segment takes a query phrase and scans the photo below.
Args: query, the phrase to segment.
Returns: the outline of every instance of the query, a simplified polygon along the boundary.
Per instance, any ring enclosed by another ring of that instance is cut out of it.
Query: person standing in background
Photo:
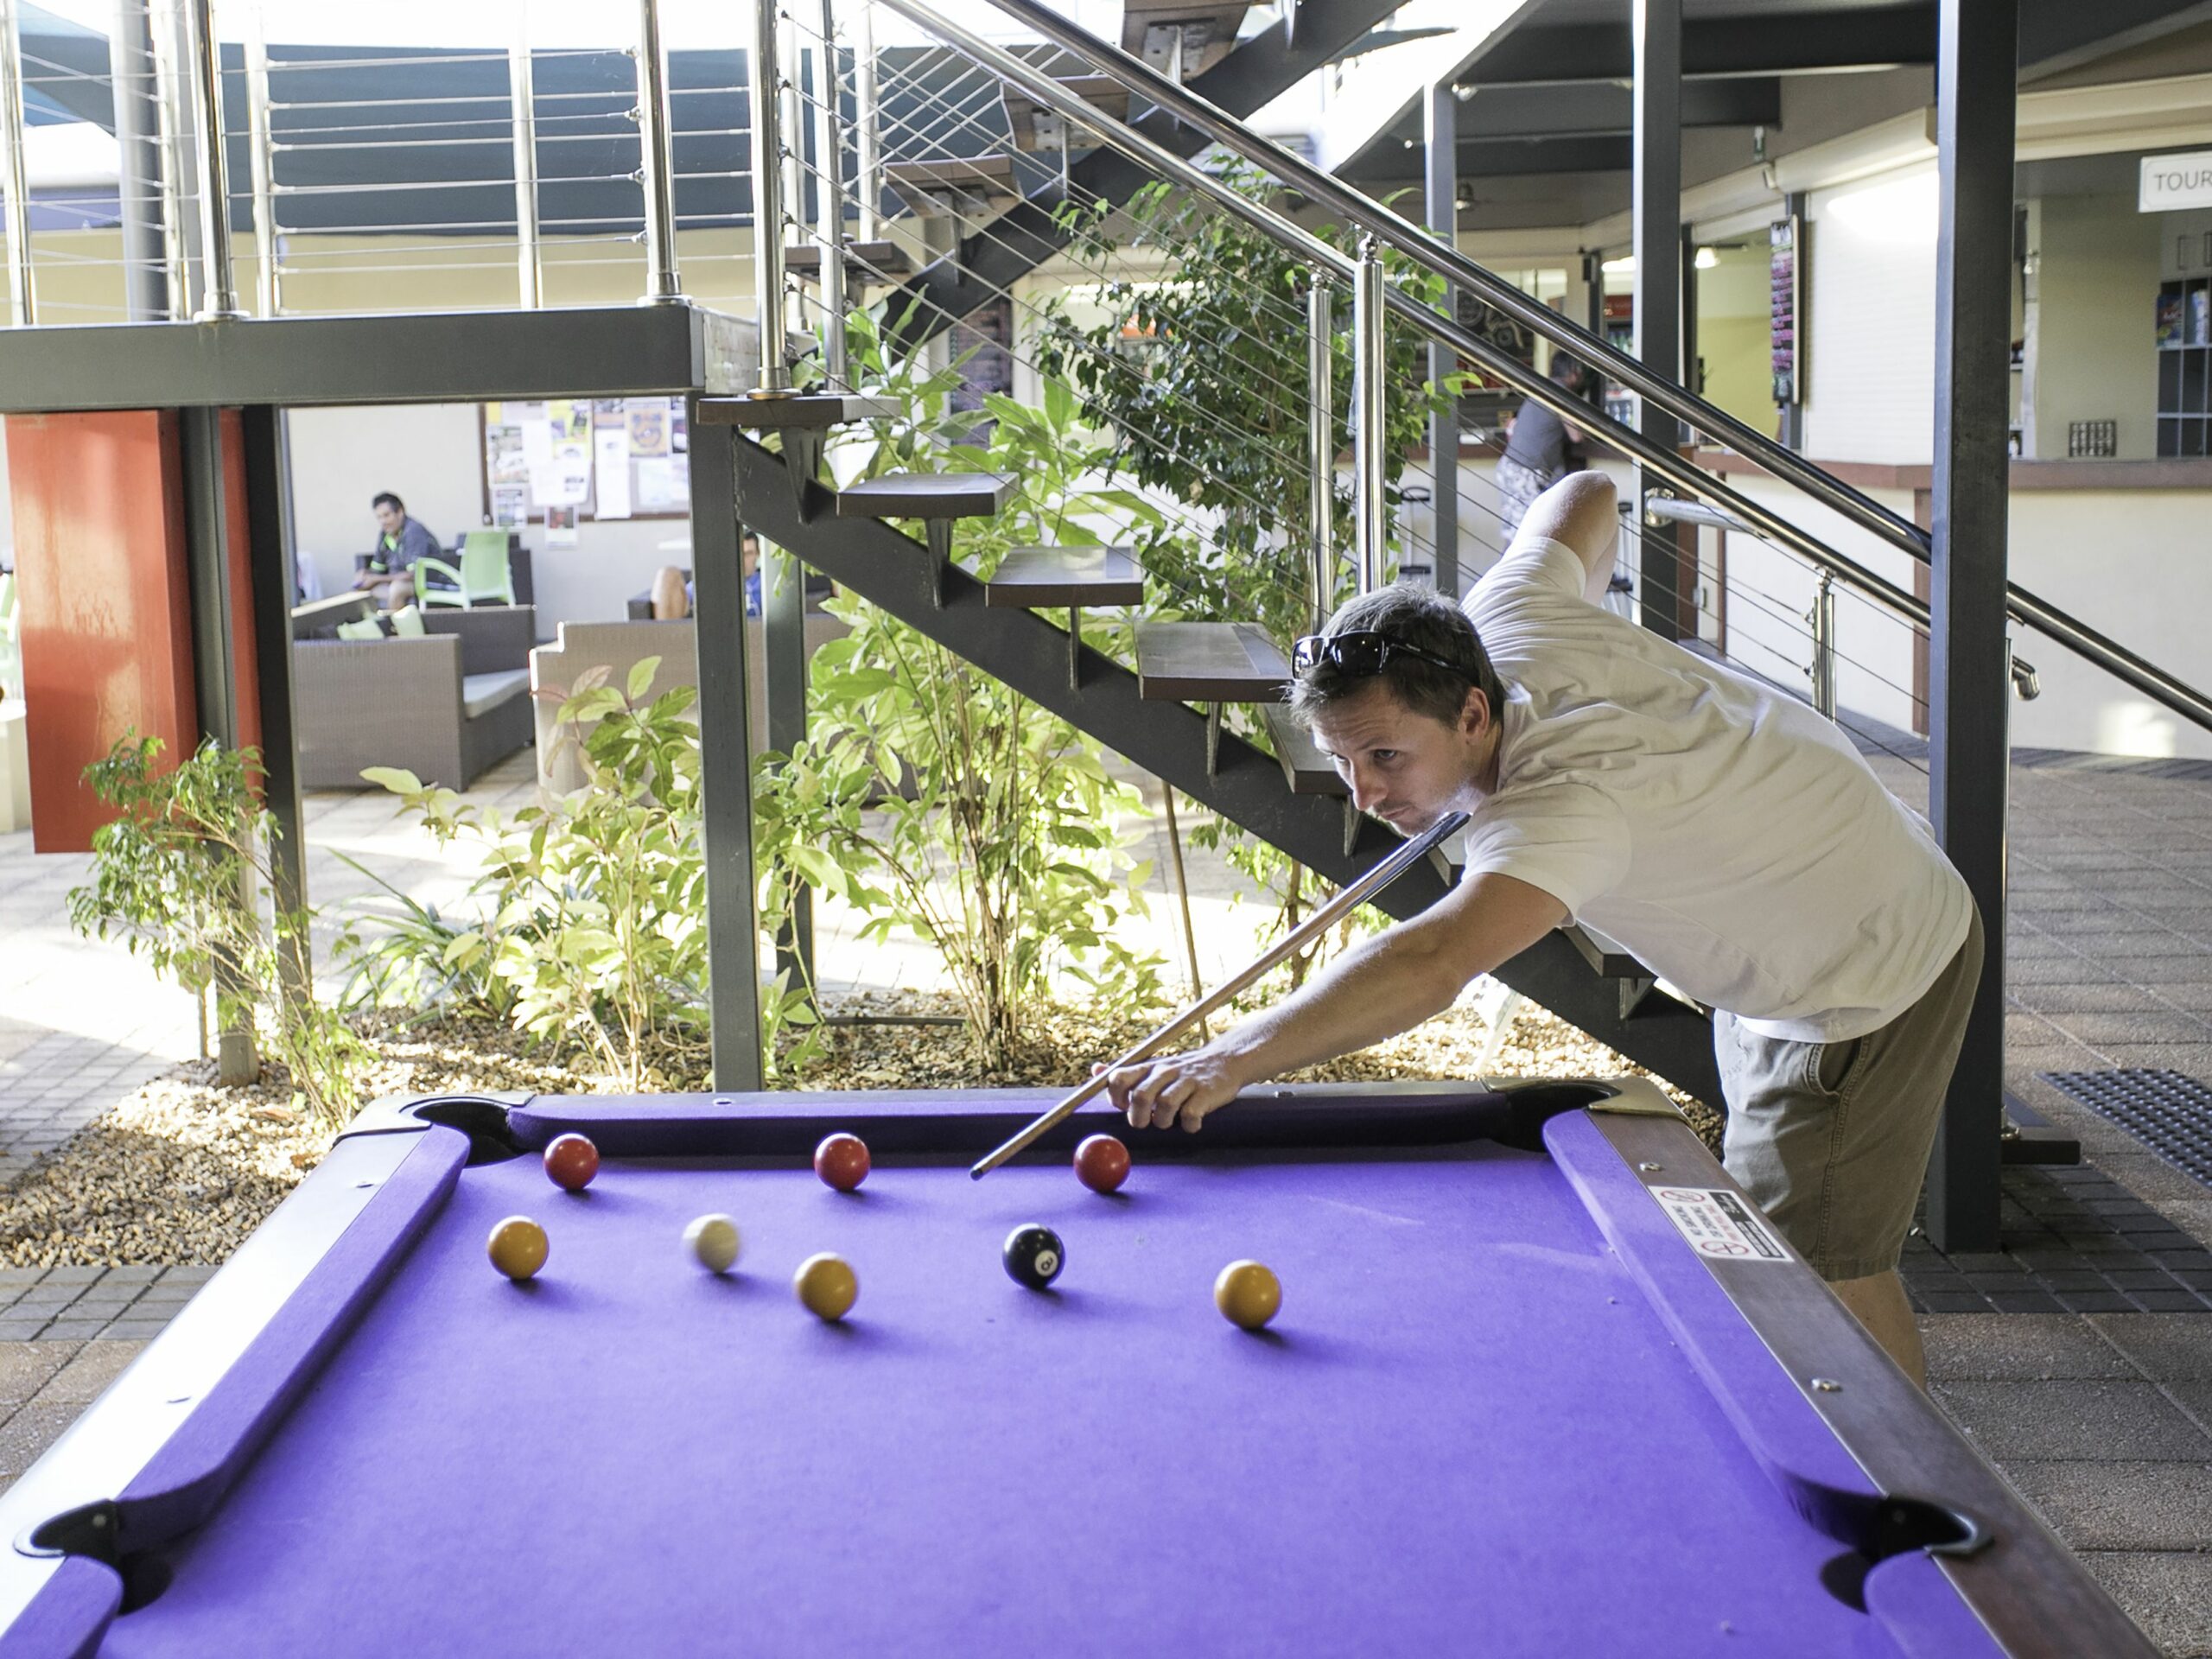
[[[1496,481],[1499,493],[1500,546],[1510,544],[1531,503],[1563,477],[1585,469],[1586,462],[1580,448],[1582,430],[1532,399],[1524,399],[1508,423],[1508,443],[1496,467]],[[1587,372],[1578,360],[1563,353],[1554,352],[1548,377],[1569,392],[1580,397],[1587,385]]]

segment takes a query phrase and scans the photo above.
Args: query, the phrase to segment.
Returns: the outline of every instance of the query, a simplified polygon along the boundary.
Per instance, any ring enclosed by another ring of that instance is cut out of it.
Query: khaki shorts
[[[1922,997],[1888,1025],[1862,1037],[1831,1043],[1804,1043],[1754,1034],[1726,1012],[1713,1015],[1716,1053],[1727,1107],[1724,1166],[1824,1280],[1845,1281],[1893,1270],[1908,1232],[1980,972],[1985,938],[1977,915],[1956,957]]]

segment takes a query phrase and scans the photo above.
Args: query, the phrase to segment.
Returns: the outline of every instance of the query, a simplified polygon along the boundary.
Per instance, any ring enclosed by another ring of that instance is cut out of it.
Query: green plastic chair
[[[385,637],[382,624],[375,619],[364,619],[339,624],[335,630],[338,639],[346,641],[361,641],[380,639]]]
[[[427,625],[417,606],[409,605],[393,612],[391,616],[391,632],[395,638],[414,638],[427,637]]]
[[[449,589],[433,589],[418,582],[416,598],[419,604],[466,607],[484,601],[512,606],[517,603],[508,556],[509,534],[505,529],[491,529],[468,531],[464,538],[459,569],[442,560],[426,556],[416,561],[416,568],[437,571],[453,585]]]

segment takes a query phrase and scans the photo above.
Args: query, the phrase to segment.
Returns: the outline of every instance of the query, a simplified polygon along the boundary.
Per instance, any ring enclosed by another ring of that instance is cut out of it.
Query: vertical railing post
[[[1354,285],[1354,442],[1356,555],[1360,593],[1370,593],[1380,585],[1387,532],[1385,486],[1387,454],[1385,443],[1386,300],[1383,268],[1374,237],[1369,235],[1360,243]]]
[[[1307,401],[1311,630],[1321,632],[1335,605],[1333,530],[1335,448],[1333,409],[1333,296],[1326,278],[1318,270],[1313,273],[1307,289],[1308,355]]]
[[[1813,704],[1821,714],[1833,721],[1837,710],[1836,664],[1836,607],[1833,573],[1824,569],[1819,572],[1815,601],[1808,615],[1814,653],[1811,672],[1811,691]]]
[[[182,92],[188,75],[179,65],[183,24],[177,0],[149,0],[156,134],[161,160],[159,179],[165,260],[163,275],[167,291],[167,315],[173,320],[186,317],[192,309],[194,266],[191,255],[197,232],[188,226],[182,202],[188,151]]]
[[[862,0],[855,20],[855,105],[856,121],[855,158],[859,206],[856,234],[862,242],[879,238],[881,228],[880,200],[883,185],[881,167],[876,60],[873,25],[873,0]]]
[[[1439,591],[1456,601],[1459,596],[1459,406],[1455,396],[1433,408],[1428,424],[1432,474],[1433,582]],[[1448,76],[1428,86],[1426,101],[1426,227],[1455,250],[1458,246],[1457,92]],[[1433,342],[1428,351],[1429,381],[1440,391],[1458,367],[1456,352]],[[1457,289],[1447,284],[1440,303],[1444,314],[1457,320]]]
[[[212,0],[190,0],[187,46],[200,131],[200,213],[203,279],[201,302],[194,319],[203,321],[234,319],[244,315],[238,303],[231,237],[226,149],[222,115],[219,52],[213,24]]]
[[[518,302],[520,308],[537,308],[544,302],[537,198],[537,165],[534,116],[534,78],[525,7],[517,6],[516,36],[509,47],[509,73],[517,234]]]
[[[268,60],[261,8],[252,8],[245,54],[251,182],[257,257],[256,278],[257,309],[263,317],[278,315],[282,306],[281,273],[273,206],[273,152],[269,92]]]
[[[1631,159],[1634,243],[1633,315],[1636,356],[1662,378],[1681,381],[1681,12],[1683,0],[1638,0],[1630,9],[1633,67]],[[1686,582],[1679,524],[1656,518],[1644,509],[1662,484],[1659,475],[1641,465],[1637,471],[1636,495],[1643,531],[1637,576],[1639,621],[1669,641],[1682,639]],[[1671,451],[1680,447],[1681,422],[1647,398],[1638,398],[1637,424],[1644,437]]]
[[[640,174],[645,219],[646,284],[645,303],[677,302],[683,298],[677,266],[673,191],[673,167],[667,90],[667,55],[661,32],[658,0],[640,0],[637,68],[641,159]]]
[[[35,301],[29,222],[21,54],[15,0],[0,0],[0,192],[4,192],[5,233],[8,247],[9,315],[12,326],[25,327],[35,321]]]
[[[760,385],[763,391],[779,391],[789,386],[784,302],[785,279],[778,34],[775,7],[779,0],[753,0],[754,28],[747,54],[756,302],[760,357]]]
[[[817,238],[820,261],[819,288],[825,317],[823,361],[826,377],[832,388],[846,385],[848,367],[845,335],[846,283],[842,230],[842,144],[836,57],[834,0],[820,0],[821,41],[817,60]]]
[[[783,27],[779,35],[778,72],[779,150],[784,217],[776,225],[779,259],[785,258],[785,237],[809,222],[804,160],[806,125],[801,97],[802,52],[796,29]],[[805,330],[805,316],[803,290],[796,284],[787,284],[783,292],[786,335]]]

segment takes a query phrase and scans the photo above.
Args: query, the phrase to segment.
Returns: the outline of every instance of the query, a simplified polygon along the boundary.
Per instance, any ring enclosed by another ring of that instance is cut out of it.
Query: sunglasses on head
[[[1380,672],[1393,655],[1403,654],[1466,677],[1474,677],[1466,666],[1374,631],[1351,631],[1332,635],[1303,636],[1294,643],[1292,659],[1294,672],[1304,675],[1322,663],[1349,677],[1366,677]]]

